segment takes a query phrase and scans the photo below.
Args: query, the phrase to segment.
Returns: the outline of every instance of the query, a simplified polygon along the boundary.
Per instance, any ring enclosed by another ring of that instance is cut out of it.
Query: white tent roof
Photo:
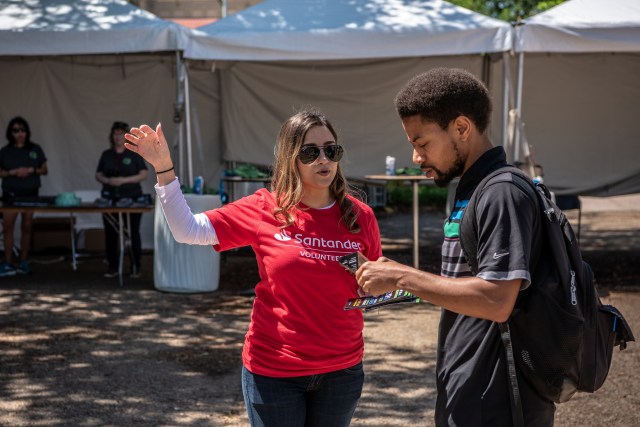
[[[439,0],[424,1],[408,0],[266,0],[257,5],[198,29],[185,53],[185,57],[195,59],[272,61],[276,60],[326,60],[454,55],[508,51],[511,46],[511,33],[509,24]]]
[[[118,53],[151,52],[183,50],[187,43],[188,30],[176,24],[161,19],[122,0],[0,0],[0,55],[64,55]]]
[[[528,52],[640,52],[640,0],[572,0],[561,4],[545,12],[524,20],[524,25],[518,27],[517,51]]]

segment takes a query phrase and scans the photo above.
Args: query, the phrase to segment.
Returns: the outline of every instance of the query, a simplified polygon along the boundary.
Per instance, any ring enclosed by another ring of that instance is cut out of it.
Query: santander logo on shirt
[[[280,232],[275,234],[274,237],[276,240],[281,241],[290,241],[291,239],[291,238],[285,230],[281,230]]]
[[[364,249],[363,245],[360,242],[348,240],[344,241],[336,240],[329,240],[324,238],[304,236],[302,233],[295,234],[292,238],[285,230],[281,230],[279,233],[274,234],[275,239],[282,242],[290,242],[293,238],[295,242],[308,248],[319,249],[347,249],[351,251],[360,251]]]

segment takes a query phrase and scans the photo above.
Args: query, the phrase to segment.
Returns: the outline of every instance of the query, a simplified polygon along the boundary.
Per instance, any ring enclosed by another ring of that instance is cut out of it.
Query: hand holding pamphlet
[[[420,298],[404,290],[390,291],[384,294],[376,296],[364,296],[347,300],[343,310],[359,309],[366,311],[374,310],[383,306],[400,303],[416,303],[420,302]],[[369,260],[359,252],[355,252],[339,258],[339,263],[350,272],[355,274],[360,265]]]

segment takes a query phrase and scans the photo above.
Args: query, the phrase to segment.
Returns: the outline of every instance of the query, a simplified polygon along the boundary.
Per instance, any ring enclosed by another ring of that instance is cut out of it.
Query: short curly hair
[[[488,126],[492,109],[491,100],[487,88],[481,81],[468,71],[457,68],[435,68],[414,77],[399,91],[394,100],[396,109],[400,117],[404,118],[419,115],[425,120],[437,123],[442,129],[446,129],[449,123],[460,115],[464,115],[472,120],[482,134]]]

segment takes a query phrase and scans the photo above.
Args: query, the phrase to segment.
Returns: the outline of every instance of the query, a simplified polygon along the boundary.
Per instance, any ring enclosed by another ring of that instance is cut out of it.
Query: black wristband
[[[172,166],[172,167],[166,170],[162,171],[156,171],[156,175],[162,174],[174,170],[174,166]]]

